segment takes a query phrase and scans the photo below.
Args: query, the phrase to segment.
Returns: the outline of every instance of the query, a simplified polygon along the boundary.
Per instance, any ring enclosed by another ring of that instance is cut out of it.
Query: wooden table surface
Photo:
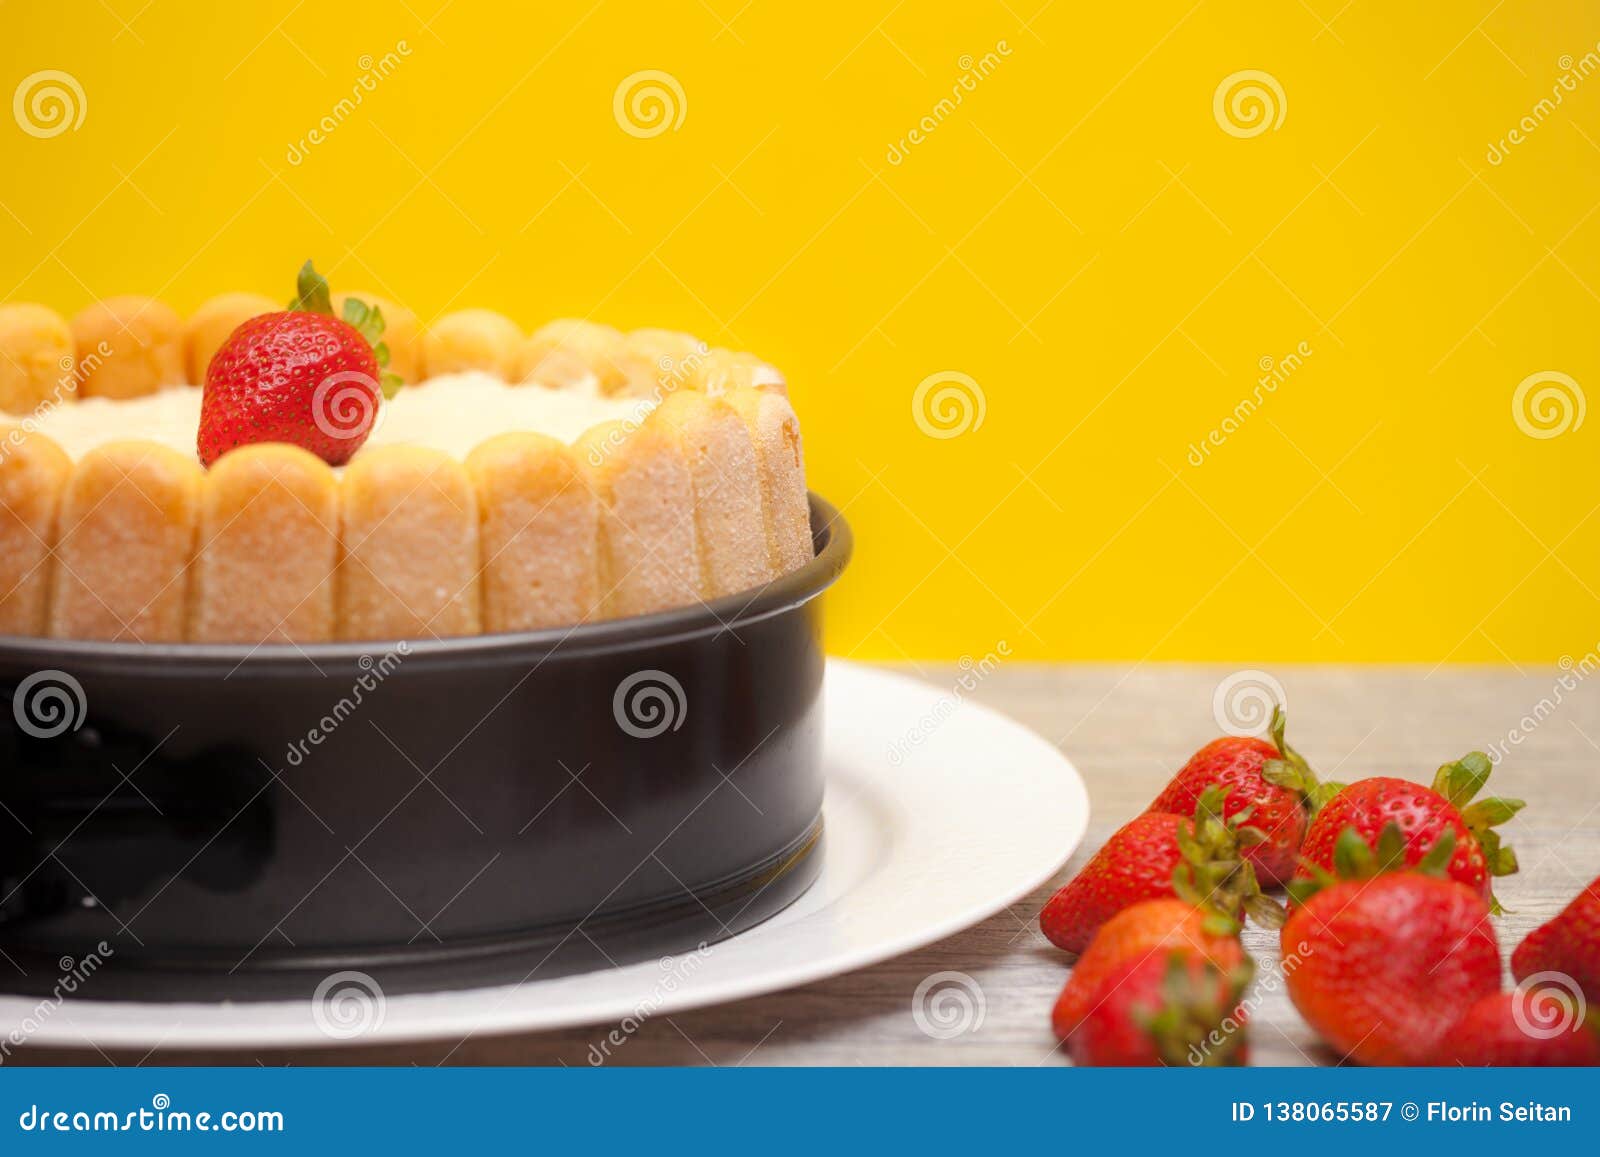
[[[1192,750],[1217,733],[1212,695],[1233,667],[1009,666],[996,670],[969,696],[1022,722],[1052,740],[1073,759],[1088,784],[1093,813],[1087,839],[1058,878],[1032,896],[970,930],[919,951],[850,975],[725,1006],[651,1018],[607,1062],[629,1065],[1030,1065],[1066,1063],[1048,1031],[1047,1014],[1067,972],[1066,958],[1038,935],[1035,918],[1041,904],[1116,828],[1143,808]],[[1576,670],[1287,667],[1272,670],[1286,692],[1293,741],[1324,777],[1345,780],[1381,773],[1428,779],[1438,764],[1475,748],[1504,747],[1490,789],[1530,804],[1506,829],[1523,869],[1498,889],[1508,911],[1498,928],[1504,954],[1600,872],[1600,679],[1590,688]],[[216,1054],[172,1051],[103,1054],[25,1049],[12,1063],[513,1064],[586,1065],[590,1048],[612,1025],[578,1030],[399,1046]],[[1255,1063],[1297,1065],[1331,1060],[1298,1018],[1282,990],[1274,936],[1251,929],[1245,939],[1260,966],[1252,1041]],[[913,994],[922,980],[946,969],[966,973],[980,985],[986,1010],[980,1027],[947,1040],[926,1036],[912,1016]],[[955,685],[955,667],[904,668],[947,691]],[[983,791],[981,769],[974,769],[973,790]]]

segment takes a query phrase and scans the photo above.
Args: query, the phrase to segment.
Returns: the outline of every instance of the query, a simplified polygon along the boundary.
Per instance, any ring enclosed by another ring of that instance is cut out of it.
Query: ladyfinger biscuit
[[[694,507],[694,490],[689,465],[676,439],[662,425],[648,421],[640,426],[615,420],[588,429],[580,440],[576,451],[586,459],[601,506],[601,552],[605,617],[621,617],[689,605],[703,598]]]
[[[477,505],[465,467],[443,452],[416,447],[391,446],[373,449],[354,459],[343,475],[341,490],[343,552],[338,581],[338,624],[342,639],[407,638],[475,634],[481,630],[478,574],[480,565]]]
[[[699,367],[709,351],[705,344],[688,334],[662,329],[639,329],[626,334],[618,362],[626,381],[622,392],[628,396],[658,400],[679,389],[690,386]]]
[[[347,298],[356,298],[368,306],[379,308],[384,321],[384,328],[381,340],[387,345],[390,356],[386,371],[396,374],[407,384],[416,382],[420,376],[419,364],[421,356],[417,317],[412,311],[378,295],[361,292],[334,293],[332,298],[336,314],[343,318],[344,303]]]
[[[580,460],[570,447],[555,439],[531,433],[508,433],[485,441],[473,450],[464,463],[475,487],[478,505],[482,564],[481,590],[483,630],[491,632],[569,625],[596,618],[600,613],[599,503]]]
[[[183,324],[183,335],[186,375],[189,384],[203,387],[207,368],[212,358],[239,325],[255,316],[280,311],[284,306],[260,294],[233,291],[213,297],[199,307]]]
[[[51,637],[149,642],[181,641],[185,634],[189,570],[195,538],[202,473],[194,459],[150,442],[113,442],[89,452],[77,464],[64,489],[58,516],[58,539],[48,626]]]
[[[769,553],[757,454],[751,433],[737,412],[724,401],[686,390],[668,396],[645,423],[663,426],[678,443],[691,474],[704,589],[709,599],[746,590],[771,580],[774,572]]]
[[[21,416],[29,414],[48,401],[69,401],[76,390],[74,340],[68,323],[54,311],[36,304],[0,305],[0,412]]]
[[[51,553],[55,540],[57,511],[61,493],[72,470],[71,460],[61,448],[43,435],[29,433],[21,427],[0,425],[0,635],[44,635],[53,564]]]
[[[523,339],[521,329],[510,319],[494,311],[479,309],[470,309],[447,314],[429,327],[422,337],[422,357],[424,377],[429,378],[462,371],[479,370],[510,381],[513,377]]]
[[[576,319],[561,319],[547,324],[528,337],[520,349],[513,381],[532,382],[552,388],[570,388],[594,380],[600,393],[608,395],[620,392],[627,382],[619,363],[624,340],[621,332],[611,327]]]
[[[114,398],[129,398],[153,393],[165,386],[183,383],[185,375],[181,318],[167,305],[149,297],[124,296],[104,299],[78,313],[70,323],[80,361],[81,395]],[[106,352],[90,358],[91,350]]]
[[[319,458],[295,446],[260,443],[232,450],[214,465],[202,483],[198,538],[190,599],[189,637],[190,641],[260,643],[328,641],[334,637],[333,579],[339,551],[338,483],[331,469]]]
[[[733,351],[718,347],[710,350],[698,365],[692,384],[694,388],[713,395],[722,395],[741,388],[751,388],[787,394],[786,380],[780,371],[750,353]]]
[[[799,423],[792,407],[785,396],[756,388],[738,388],[722,397],[743,419],[753,441],[757,454],[770,563],[775,574],[787,574],[814,558],[814,550]]]

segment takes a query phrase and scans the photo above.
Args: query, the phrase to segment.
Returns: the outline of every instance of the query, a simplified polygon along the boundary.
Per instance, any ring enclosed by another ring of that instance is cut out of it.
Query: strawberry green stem
[[[1292,901],[1300,905],[1321,890],[1343,881],[1370,879],[1385,873],[1405,871],[1440,877],[1445,875],[1456,846],[1456,833],[1447,827],[1418,862],[1410,867],[1405,863],[1406,837],[1398,824],[1392,822],[1383,826],[1375,846],[1368,843],[1354,826],[1346,826],[1335,840],[1333,871],[1302,858],[1302,862],[1311,874],[1291,881],[1287,888]]]
[[[1491,875],[1499,877],[1515,873],[1519,867],[1513,849],[1503,843],[1500,835],[1494,828],[1510,820],[1525,806],[1525,801],[1500,797],[1487,797],[1473,801],[1487,783],[1493,764],[1485,753],[1475,751],[1439,768],[1431,787],[1457,808],[1483,850]]]
[[[386,371],[390,361],[390,350],[382,339],[386,325],[380,308],[348,296],[343,303],[341,319],[357,331],[373,349],[375,359],[380,370],[380,387],[385,399],[392,399],[403,383],[399,375]],[[289,302],[289,310],[333,315],[332,295],[328,280],[315,270],[313,261],[308,259],[298,272],[296,297]]]
[[[296,297],[289,303],[288,310],[321,313],[330,315],[334,313],[329,285],[325,277],[316,271],[311,260],[307,260],[298,273]]]
[[[1312,818],[1321,807],[1345,786],[1337,783],[1322,783],[1305,758],[1286,741],[1286,711],[1279,705],[1274,707],[1270,728],[1273,743],[1281,754],[1279,759],[1267,761],[1262,768],[1262,778],[1268,782],[1297,793],[1308,817]]]
[[[1223,809],[1229,788],[1214,784],[1201,793],[1192,819],[1178,823],[1176,838],[1182,859],[1173,873],[1174,894],[1204,910],[1236,925],[1246,914],[1266,927],[1280,927],[1285,916],[1282,907],[1263,894],[1253,867],[1242,851],[1268,838],[1259,828],[1246,824],[1253,809],[1248,807],[1225,817]]]
[[[1238,1010],[1255,970],[1250,959],[1225,973],[1209,961],[1195,973],[1191,971],[1188,954],[1181,949],[1170,953],[1163,978],[1159,1007],[1136,1014],[1139,1026],[1148,1036],[1157,1054],[1168,1066],[1191,1065],[1218,1067],[1242,1064],[1247,1034]]]

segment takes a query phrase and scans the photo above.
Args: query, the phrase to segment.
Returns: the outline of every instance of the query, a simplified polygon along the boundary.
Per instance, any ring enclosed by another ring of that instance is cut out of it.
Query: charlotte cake
[[[67,322],[40,305],[0,305],[0,634],[149,642],[268,643],[453,636],[562,626],[669,609],[753,589],[804,564],[813,554],[799,426],[781,375],[752,355],[708,348],[684,334],[558,320],[527,336],[508,318],[485,310],[458,311],[422,328],[408,311],[371,297],[335,298],[308,265],[290,313],[252,293],[214,297],[186,320],[152,298],[108,298]]]

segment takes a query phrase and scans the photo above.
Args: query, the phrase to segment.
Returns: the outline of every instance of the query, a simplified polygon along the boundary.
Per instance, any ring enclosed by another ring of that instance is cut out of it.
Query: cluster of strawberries
[[[1245,919],[1280,932],[1284,981],[1294,1006],[1339,1056],[1369,1064],[1600,1065],[1600,878],[1522,943],[1511,958],[1518,989],[1503,993],[1492,879],[1517,871],[1516,858],[1495,829],[1524,806],[1520,800],[1479,796],[1491,772],[1489,757],[1477,751],[1440,768],[1431,786],[1389,776],[1343,784],[1323,783],[1285,739],[1282,709],[1274,712],[1270,740],[1229,735],[1200,748],[1144,813],[1123,827],[1040,912],[1041,929],[1053,944],[1079,956],[1051,1017],[1074,1063],[1098,1065],[1227,1065],[1247,1062],[1251,960],[1238,938]],[[1262,890],[1282,887],[1288,894],[1287,909]]]

